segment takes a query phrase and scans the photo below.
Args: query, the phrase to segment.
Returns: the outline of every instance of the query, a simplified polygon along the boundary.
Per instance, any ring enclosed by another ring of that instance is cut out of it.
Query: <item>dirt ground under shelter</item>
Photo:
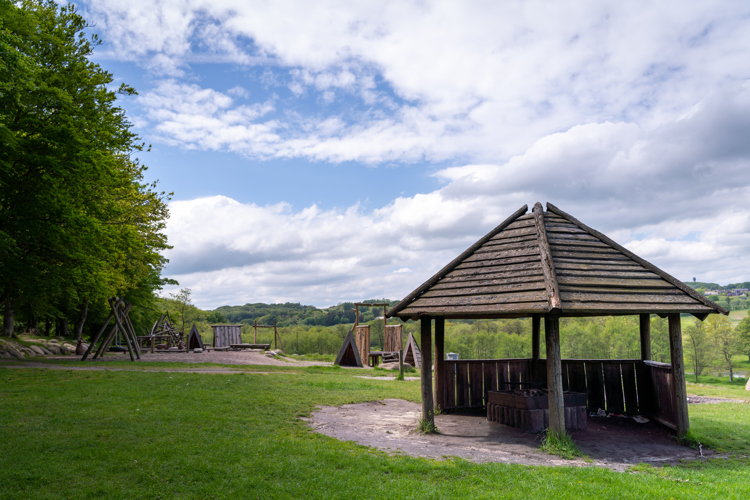
[[[415,431],[421,414],[421,405],[398,399],[387,400],[345,405],[338,407],[322,407],[307,420],[314,430],[331,437],[381,449],[388,452],[438,459],[454,456],[477,462],[496,462],[532,465],[601,466],[620,471],[638,463],[665,464],[699,457],[699,451],[677,444],[666,428],[652,421],[641,424],[631,418],[611,417],[589,417],[587,431],[571,431],[572,439],[593,462],[586,462],[582,459],[568,460],[539,451],[540,435],[527,434],[517,429],[490,422],[482,415],[443,414],[435,416],[435,422],[440,434],[422,435]],[[705,456],[713,455],[709,450],[702,450]]]

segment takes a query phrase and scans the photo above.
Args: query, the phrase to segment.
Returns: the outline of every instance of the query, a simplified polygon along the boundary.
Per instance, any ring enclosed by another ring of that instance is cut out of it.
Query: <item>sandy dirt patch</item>
[[[466,415],[438,415],[435,419],[440,435],[420,435],[414,431],[421,414],[421,408],[418,404],[396,399],[387,399],[382,401],[344,405],[340,407],[321,407],[307,421],[314,430],[337,439],[351,441],[390,452],[437,459],[454,456],[477,462],[496,462],[529,465],[573,466],[601,466],[621,471],[637,463],[665,464],[699,457],[696,450],[676,444],[664,427],[653,422],[640,424],[629,418],[590,417],[587,431],[572,431],[572,436],[580,449],[594,461],[588,464],[583,459],[567,460],[538,451],[541,437],[498,424],[488,422],[484,416]],[[712,453],[704,449],[704,456]]]
[[[299,367],[316,366],[331,366],[331,363],[312,361],[299,361],[295,359],[285,358],[289,361],[269,357],[258,351],[209,351],[201,353],[152,353],[143,351],[141,355],[141,361],[133,362],[133,368],[141,371],[208,373],[247,373],[227,367],[183,368],[142,368],[151,362],[215,363],[219,364]],[[0,360],[0,367],[17,367],[86,370],[126,370],[130,368],[118,367],[106,367],[110,361],[131,361],[127,353],[108,355],[95,361],[88,360],[77,365],[57,365],[53,363],[42,363],[31,360],[16,362],[8,360],[7,365]],[[77,356],[51,356],[42,358],[48,360],[69,360],[81,359]]]

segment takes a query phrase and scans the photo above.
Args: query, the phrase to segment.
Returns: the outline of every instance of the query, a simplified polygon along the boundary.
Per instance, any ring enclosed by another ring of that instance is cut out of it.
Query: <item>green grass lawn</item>
[[[730,404],[690,406],[692,430],[702,442],[730,452],[734,458],[690,463],[676,467],[639,467],[627,474],[594,467],[532,467],[498,464],[474,464],[460,459],[440,461],[392,455],[314,433],[298,418],[309,415],[319,405],[337,405],[396,397],[419,402],[419,383],[355,378],[359,371],[324,367],[237,367],[243,374],[153,373],[140,370],[111,372],[28,369],[0,369],[0,498],[201,498],[554,498],[666,498],[750,498],[750,404]],[[166,362],[170,369],[186,365]],[[260,369],[274,373],[252,373]]]

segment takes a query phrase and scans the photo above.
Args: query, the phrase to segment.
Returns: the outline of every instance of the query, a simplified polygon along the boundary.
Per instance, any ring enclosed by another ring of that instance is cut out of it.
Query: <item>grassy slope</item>
[[[124,372],[88,372],[0,369],[0,498],[372,498],[377,497],[422,498],[750,498],[750,465],[746,457],[750,449],[750,405],[707,405],[690,408],[693,429],[701,441],[735,451],[740,458],[679,467],[639,468],[644,472],[625,474],[594,468],[537,468],[498,464],[477,465],[461,460],[436,461],[388,455],[350,443],[342,442],[311,432],[298,417],[309,415],[317,405],[336,405],[393,397],[419,401],[419,382],[396,382],[354,378],[351,370],[317,368],[276,370],[271,375],[244,373],[237,375]]]

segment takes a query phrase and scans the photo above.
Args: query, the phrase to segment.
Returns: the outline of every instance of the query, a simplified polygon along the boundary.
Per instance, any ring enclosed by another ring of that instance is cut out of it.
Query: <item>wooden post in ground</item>
[[[640,314],[640,335],[641,357],[641,361],[651,360],[651,331],[650,314]]]
[[[93,350],[97,341],[99,340],[112,318],[112,314],[111,310],[107,317],[105,322],[97,333],[92,338],[88,348],[80,361],[85,361],[89,355]]]
[[[445,403],[443,399],[444,391],[443,385],[444,375],[444,343],[445,317],[439,316],[435,318],[435,357],[434,362],[435,368],[434,372],[435,404],[441,410],[445,407]]]
[[[257,318],[254,322],[254,344],[257,344]]]
[[[425,422],[434,426],[434,408],[432,384],[432,360],[431,317],[423,315],[420,319],[421,341],[421,351],[422,355],[421,366],[421,387],[422,409],[422,417]]]
[[[549,430],[560,436],[565,433],[565,420],[562,377],[560,345],[559,326],[559,316],[555,315],[545,315],[545,322],[546,352],[546,359],[549,411]]]
[[[540,382],[539,377],[539,370],[538,368],[540,356],[540,334],[541,318],[537,314],[532,317],[532,373],[531,377],[533,382]]]
[[[153,353],[154,353],[155,349],[155,337],[153,336],[151,337],[150,348],[150,352]]]
[[[668,315],[670,349],[672,372],[673,387],[675,396],[675,405],[677,421],[677,431],[679,436],[684,436],[689,429],[689,421],[684,366],[680,314],[678,313],[672,313]]]
[[[399,374],[398,379],[400,380],[404,380],[404,363],[403,359],[404,355],[404,350],[400,348],[399,353]]]

